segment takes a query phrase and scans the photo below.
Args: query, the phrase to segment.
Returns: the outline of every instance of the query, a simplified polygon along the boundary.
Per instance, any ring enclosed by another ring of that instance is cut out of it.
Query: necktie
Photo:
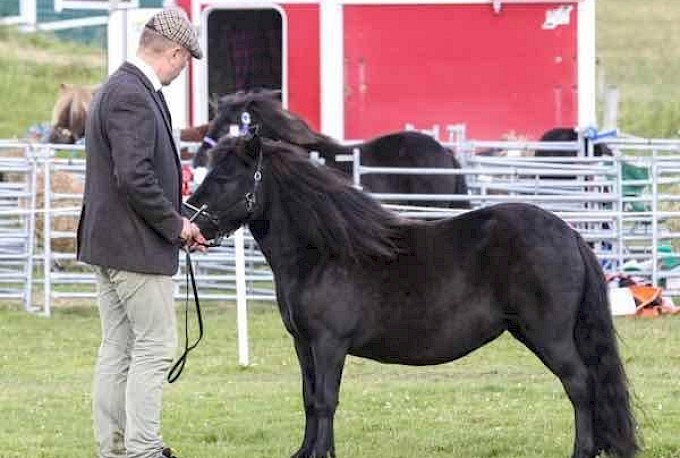
[[[170,125],[172,125],[172,122],[170,112],[165,98],[163,94],[162,90],[158,90],[157,93],[162,103],[162,105]]]

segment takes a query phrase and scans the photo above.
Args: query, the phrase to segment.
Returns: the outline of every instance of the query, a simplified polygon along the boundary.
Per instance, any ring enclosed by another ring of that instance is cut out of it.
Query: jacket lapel
[[[150,93],[160,112],[164,123],[172,144],[176,152],[179,151],[175,142],[170,119],[169,113],[166,109],[166,106],[161,99],[158,93],[154,89],[151,83],[145,75],[135,66],[126,61],[121,67],[122,70],[130,72],[136,75],[145,87]]]

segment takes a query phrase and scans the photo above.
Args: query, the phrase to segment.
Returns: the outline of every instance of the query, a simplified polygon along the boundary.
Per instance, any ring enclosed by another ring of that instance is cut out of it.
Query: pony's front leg
[[[321,341],[312,343],[312,354],[315,368],[314,413],[317,421],[316,440],[311,458],[335,458],[335,452],[333,422],[336,409],[338,404],[340,384],[347,350],[347,345],[329,337],[324,337]]]
[[[295,338],[295,348],[301,370],[303,402],[305,414],[305,428],[303,440],[301,446],[290,458],[310,458],[312,455],[313,447],[316,441],[317,427],[317,420],[314,408],[314,393],[315,373],[311,347],[309,343],[299,338]]]

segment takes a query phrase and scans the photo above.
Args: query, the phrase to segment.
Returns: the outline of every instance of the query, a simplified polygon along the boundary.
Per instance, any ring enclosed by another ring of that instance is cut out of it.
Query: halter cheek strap
[[[260,147],[258,154],[258,160],[255,172],[253,176],[254,183],[253,184],[253,191],[245,194],[247,216],[250,217],[254,211],[255,207],[257,203],[257,190],[259,189],[262,178],[262,152]]]
[[[257,195],[262,179],[262,168],[263,156],[261,146],[258,150],[258,158],[256,168],[253,177],[253,187],[250,192],[246,192],[244,196],[246,213],[245,219],[248,220],[254,213],[257,203]],[[216,228],[217,236],[207,246],[219,246],[223,238],[230,235],[223,232],[219,226],[219,213],[213,214],[209,212],[206,204],[201,205],[200,208],[185,202],[184,205],[196,213],[189,219],[192,221],[202,214]],[[234,207],[232,205],[227,211]]]

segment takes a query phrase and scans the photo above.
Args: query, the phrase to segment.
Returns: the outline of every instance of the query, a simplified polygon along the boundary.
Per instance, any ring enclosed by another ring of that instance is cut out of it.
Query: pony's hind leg
[[[559,378],[574,409],[575,437],[572,458],[595,458],[597,454],[594,438],[592,406],[593,402],[588,370],[579,353],[575,343],[572,330],[567,327],[539,330],[535,335],[524,330],[520,327],[511,326],[509,329],[513,336],[526,346]]]

